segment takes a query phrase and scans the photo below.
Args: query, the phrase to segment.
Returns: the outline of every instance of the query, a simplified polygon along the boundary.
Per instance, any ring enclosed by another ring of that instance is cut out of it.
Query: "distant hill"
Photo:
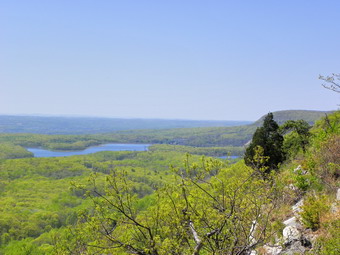
[[[14,118],[4,118],[4,116],[0,116],[0,143],[10,143],[27,147],[41,147],[53,149],[81,149],[93,145],[108,143],[134,143],[157,144],[183,145],[197,147],[224,147],[229,146],[238,147],[242,147],[250,141],[257,127],[262,124],[263,117],[251,124],[234,126],[209,127],[201,127],[204,125],[217,125],[228,124],[228,122],[208,121],[136,120],[122,120],[121,124],[118,119],[104,119],[62,118],[32,117],[25,117],[11,116]],[[280,124],[288,120],[294,120],[303,119],[311,123],[324,116],[328,112],[306,111],[281,111],[272,113]],[[199,127],[191,127],[179,128],[179,125],[202,125]],[[22,133],[40,133],[40,135],[36,134],[14,134],[19,132]],[[77,135],[56,135],[65,133]],[[146,129],[132,129],[135,128],[140,128],[144,125]],[[229,124],[236,124],[240,122],[229,122]],[[125,130],[119,130],[119,128],[125,128]],[[147,128],[152,126],[153,129]],[[116,126],[112,125],[116,122]]]
[[[285,110],[283,111],[279,111],[273,112],[274,118],[275,121],[280,125],[287,121],[288,120],[304,120],[310,124],[311,125],[317,120],[323,117],[327,114],[334,112],[335,111],[323,111],[303,110]],[[264,115],[258,120],[253,124],[256,126],[261,126],[266,115]]]
[[[147,129],[161,129],[182,128],[205,127],[222,127],[243,125],[251,123],[250,121],[210,121],[188,120],[174,120],[152,119],[133,119],[111,118],[96,118],[74,117],[52,117],[30,116],[14,116],[0,115],[0,133],[25,133],[48,134],[89,134],[106,133],[124,130]]]
[[[261,117],[259,120],[251,124],[245,125],[225,127],[210,127],[188,128],[153,130],[142,130],[120,131],[104,135],[117,142],[134,142],[141,143],[168,144],[183,145],[199,147],[211,147],[216,146],[220,147],[227,146],[243,146],[250,141],[257,127],[261,125],[264,117]],[[281,124],[288,120],[297,120],[302,119],[312,124],[326,114],[331,112],[313,111],[291,110],[289,111],[283,111],[273,112],[274,116],[278,121]]]
[[[159,143],[183,145],[200,147],[217,146],[243,146],[250,141],[257,127],[261,126],[265,115],[252,124],[226,127],[211,127],[189,128],[154,130],[143,130],[121,131],[115,132],[117,133],[107,134],[114,139],[119,139],[116,141],[122,141],[127,140],[130,142],[153,143]],[[327,113],[331,113],[331,111],[326,112],[322,111],[286,110],[288,111],[283,111],[273,112],[274,118],[281,124],[288,120],[297,120],[302,119],[312,124],[317,120],[323,117]]]

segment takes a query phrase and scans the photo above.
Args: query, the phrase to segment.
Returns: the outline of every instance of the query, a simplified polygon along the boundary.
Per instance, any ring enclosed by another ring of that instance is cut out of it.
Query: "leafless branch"
[[[326,84],[322,84],[323,87],[327,89],[331,90],[335,92],[340,93],[340,83],[337,81],[340,81],[340,74],[336,74],[334,73],[330,76],[325,76],[319,75],[319,79],[323,80],[324,81],[328,83]]]

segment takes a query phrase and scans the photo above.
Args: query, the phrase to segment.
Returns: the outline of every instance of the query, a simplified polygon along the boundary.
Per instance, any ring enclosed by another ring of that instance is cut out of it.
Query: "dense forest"
[[[23,147],[40,147],[51,150],[80,150],[92,146],[107,143],[133,143],[156,144],[181,145],[187,147],[177,147],[176,150],[202,155],[216,156],[237,155],[242,155],[245,145],[251,140],[252,136],[256,129],[263,121],[263,117],[252,124],[238,126],[224,127],[208,127],[186,128],[155,129],[118,131],[104,134],[78,135],[55,135],[24,133],[0,133],[0,142]],[[295,120],[302,119],[311,124],[317,119],[324,115],[326,112],[312,111],[283,111],[281,112],[274,112],[274,117],[277,122],[282,123],[288,120]],[[0,158],[15,158],[26,157],[30,154],[23,149],[21,155],[15,152],[11,153],[7,150],[5,151],[0,148]],[[153,147],[163,150],[166,149],[173,150],[174,147],[162,145]],[[13,147],[13,150],[17,151],[19,147]],[[71,134],[73,129],[70,128]],[[61,121],[58,125],[62,125]],[[191,148],[193,147],[201,147],[199,148]]]
[[[275,153],[266,151],[264,144],[256,149],[247,164],[241,159],[235,162],[206,156],[223,155],[232,149],[236,156],[243,154],[243,147],[224,147],[217,142],[220,136],[216,136],[216,142],[211,142],[209,134],[219,130],[221,137],[225,128],[206,128],[170,130],[164,130],[151,136],[153,131],[137,131],[147,135],[142,142],[152,139],[166,139],[177,134],[200,138],[202,147],[164,143],[151,146],[149,151],[137,152],[101,152],[87,155],[55,158],[34,158],[20,146],[39,146],[52,149],[69,148],[82,148],[94,144],[114,141],[121,135],[120,141],[136,141],[135,131],[128,131],[117,134],[82,136],[75,135],[1,134],[0,189],[0,254],[256,254],[267,254],[277,248],[283,254],[303,253],[318,254],[339,254],[339,210],[336,192],[339,187],[340,165],[340,111],[325,116],[310,127],[306,121],[289,121],[277,126],[272,118],[268,123],[274,127],[271,140],[281,136],[280,153],[284,156],[273,165],[268,163]],[[266,120],[263,125],[254,126],[229,127],[225,137],[245,135],[241,130],[248,130],[249,134],[242,142],[249,141],[255,132],[253,142],[258,141],[266,125]],[[294,226],[287,224],[287,219],[291,221],[292,215],[298,223]],[[295,232],[292,236],[286,234],[287,230]],[[299,202],[298,210],[291,210]]]

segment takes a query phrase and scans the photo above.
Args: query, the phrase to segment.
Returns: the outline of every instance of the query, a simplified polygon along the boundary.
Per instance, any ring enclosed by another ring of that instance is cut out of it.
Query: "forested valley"
[[[51,150],[80,150],[88,147],[106,143],[136,143],[153,144],[152,150],[178,150],[194,154],[214,156],[225,156],[229,154],[238,156],[243,154],[245,144],[251,140],[253,134],[258,126],[262,124],[264,116],[257,121],[251,124],[237,126],[221,127],[172,128],[136,130],[129,130],[106,133],[74,135],[71,128],[68,135],[52,134],[18,133],[0,133],[0,158],[11,158],[32,157],[32,154],[19,147],[40,147]],[[302,119],[311,124],[318,119],[330,112],[312,111],[286,111],[274,112],[274,117],[277,122],[281,124],[288,120],[297,120]],[[53,124],[57,127],[63,127],[63,121]],[[29,122],[29,126],[35,123]],[[16,128],[19,124],[13,124]],[[17,117],[18,122],[21,117]],[[26,117],[21,122],[26,121]],[[78,125],[82,125],[81,121]]]
[[[241,254],[339,254],[340,238],[339,178],[340,174],[340,111],[330,113],[321,113],[317,117],[297,112],[292,115],[282,111],[276,118],[269,114],[253,124],[230,127],[205,127],[147,130],[133,130],[119,131],[102,134],[58,135],[23,133],[0,133],[0,254]],[[79,156],[47,158],[35,158],[25,147],[40,147],[52,150],[76,150],[104,143],[150,143],[149,151],[103,152]],[[228,156],[239,156],[237,160],[222,159],[217,157]],[[267,133],[270,139],[263,141]],[[267,148],[279,147],[274,151]]]

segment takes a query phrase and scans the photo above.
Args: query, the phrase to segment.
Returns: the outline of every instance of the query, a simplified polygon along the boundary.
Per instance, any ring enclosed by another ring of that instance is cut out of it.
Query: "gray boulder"
[[[283,229],[283,238],[284,244],[289,244],[295,241],[296,241],[300,240],[301,236],[302,236],[300,231],[294,226],[288,226]]]

